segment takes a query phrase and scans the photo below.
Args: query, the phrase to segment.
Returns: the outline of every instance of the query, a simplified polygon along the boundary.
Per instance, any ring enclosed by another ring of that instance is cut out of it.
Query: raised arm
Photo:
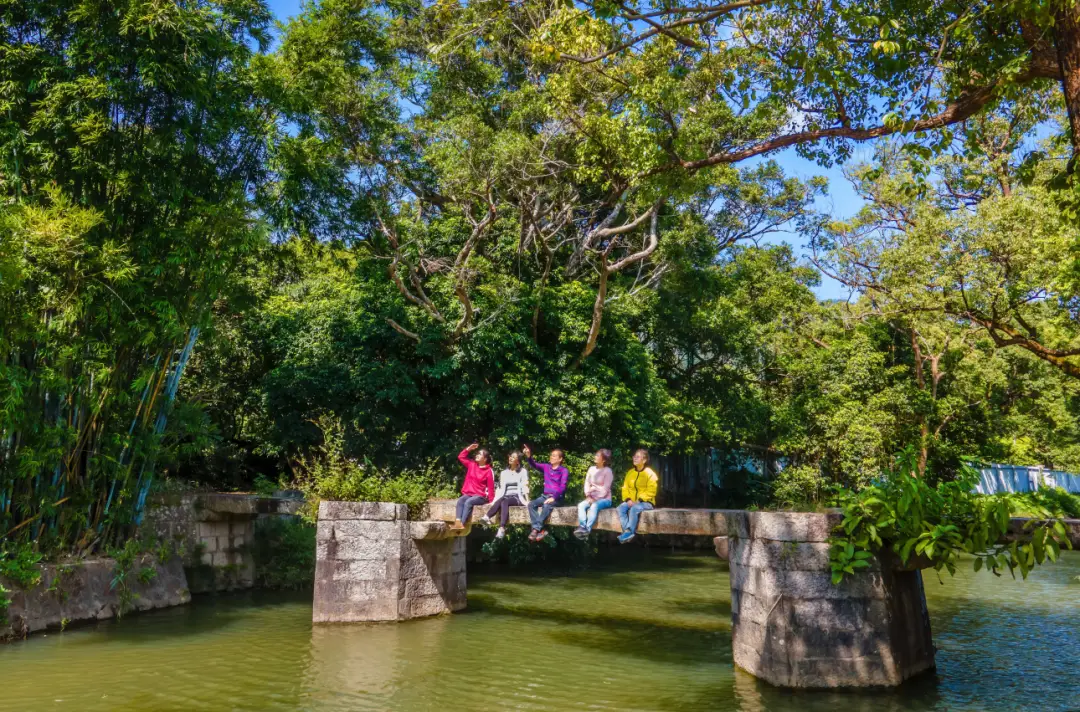
[[[478,443],[472,443],[460,452],[458,456],[458,459],[460,463],[468,468],[473,461],[470,456],[471,452],[478,448]]]

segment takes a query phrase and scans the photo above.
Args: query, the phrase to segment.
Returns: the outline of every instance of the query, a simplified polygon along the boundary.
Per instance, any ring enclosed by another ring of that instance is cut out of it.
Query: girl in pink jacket
[[[458,499],[456,507],[456,522],[450,527],[456,529],[464,529],[471,517],[473,506],[488,503],[492,500],[495,489],[490,453],[485,449],[481,449],[477,443],[473,443],[459,453],[458,459],[466,468],[466,476],[461,490],[462,496]],[[475,457],[469,457],[473,451],[477,451]]]
[[[578,504],[579,526],[573,533],[579,539],[586,539],[596,522],[599,512],[612,506],[611,491],[613,475],[610,465],[612,454],[609,449],[601,449],[594,454],[594,465],[589,468],[584,483],[585,499]]]

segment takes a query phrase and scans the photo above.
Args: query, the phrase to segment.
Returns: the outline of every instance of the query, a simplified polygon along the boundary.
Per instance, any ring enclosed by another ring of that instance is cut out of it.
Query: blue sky
[[[800,157],[792,147],[768,156],[777,161],[787,174],[805,179],[815,176],[825,176],[829,183],[829,195],[815,205],[819,210],[826,211],[838,218],[849,218],[861,207],[862,202],[843,175],[841,167],[825,168]],[[303,0],[268,0],[268,5],[279,20],[285,20],[299,13]],[[821,285],[815,290],[820,299],[846,299],[849,291],[833,280],[823,277]],[[786,242],[792,245],[800,255],[806,256],[806,240],[795,232],[776,234],[772,242]],[[854,161],[869,157],[868,145],[855,148]]]

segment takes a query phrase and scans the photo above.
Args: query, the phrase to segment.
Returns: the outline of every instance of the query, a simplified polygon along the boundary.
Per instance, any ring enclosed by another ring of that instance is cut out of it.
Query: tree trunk
[[[918,461],[917,465],[919,478],[924,478],[928,455],[929,429],[926,413],[919,413],[918,417],[920,433]],[[920,390],[926,391],[926,386],[924,374],[923,354],[919,343],[917,334],[914,328],[909,328],[910,343],[913,350],[913,356],[916,381]]]
[[[1065,0],[1059,4],[1055,14],[1054,41],[1061,73],[1062,88],[1070,126],[1073,154],[1068,165],[1068,173],[1073,172],[1077,158],[1080,154],[1080,4],[1072,0]]]
[[[600,276],[597,296],[594,306],[592,320],[586,344],[582,352],[572,365],[571,369],[577,369],[583,362],[595,349],[600,331],[606,297],[606,292],[609,273],[606,255],[601,260],[600,269]]]

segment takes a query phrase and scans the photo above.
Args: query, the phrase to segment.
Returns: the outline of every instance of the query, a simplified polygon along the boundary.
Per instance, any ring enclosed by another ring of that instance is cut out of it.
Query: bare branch
[[[386,322],[397,332],[413,340],[417,343],[421,343],[421,337],[417,334],[407,329],[399,324],[394,320],[388,317],[387,316]]]

